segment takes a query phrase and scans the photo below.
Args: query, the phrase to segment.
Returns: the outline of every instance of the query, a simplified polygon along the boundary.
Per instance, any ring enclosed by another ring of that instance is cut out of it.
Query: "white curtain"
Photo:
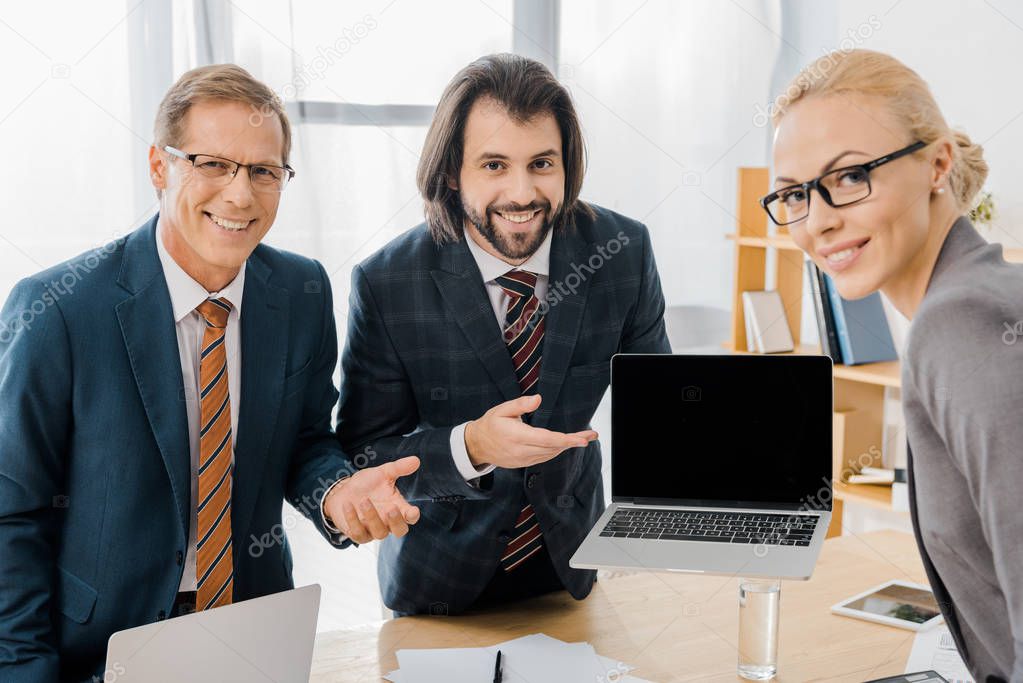
[[[4,86],[0,91],[0,149],[4,149],[0,172],[0,294],[5,297],[17,280],[86,250],[100,247],[138,225],[156,208],[153,192],[138,192],[149,174],[141,174],[153,124],[139,125],[132,87],[130,29],[148,9],[119,0],[88,4],[68,3],[58,9],[42,3],[5,3],[0,13],[0,63],[4,64]]]

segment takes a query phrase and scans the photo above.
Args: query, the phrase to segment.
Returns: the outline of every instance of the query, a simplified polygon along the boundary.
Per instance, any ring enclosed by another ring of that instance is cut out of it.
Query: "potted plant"
[[[969,213],[969,217],[972,223],[983,233],[990,233],[995,219],[996,215],[993,197],[991,192],[986,190],[981,192],[974,207]]]

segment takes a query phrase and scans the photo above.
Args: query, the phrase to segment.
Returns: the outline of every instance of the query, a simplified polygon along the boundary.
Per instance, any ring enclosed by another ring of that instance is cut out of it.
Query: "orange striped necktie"
[[[195,309],[206,320],[200,355],[200,448],[198,488],[196,572],[197,582],[196,611],[231,604],[233,595],[232,531],[231,525],[232,463],[233,446],[225,338],[226,324],[233,305],[226,299],[207,299]]]

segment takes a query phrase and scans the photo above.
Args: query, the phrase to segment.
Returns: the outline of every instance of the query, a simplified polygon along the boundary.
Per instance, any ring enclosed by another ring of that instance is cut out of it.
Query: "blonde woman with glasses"
[[[948,126],[927,84],[913,71],[889,55],[863,50],[826,55],[807,67],[780,97],[775,111],[774,190],[761,201],[774,223],[787,225],[796,243],[830,276],[843,297],[856,300],[880,289],[912,324],[902,367],[902,386],[910,450],[909,469],[910,504],[917,542],[932,586],[960,652],[977,681],[1023,681],[1023,512],[1019,504],[1023,471],[1023,346],[1003,333],[1023,319],[1023,268],[1004,262],[1000,245],[987,244],[966,216],[988,172],[981,147]]]

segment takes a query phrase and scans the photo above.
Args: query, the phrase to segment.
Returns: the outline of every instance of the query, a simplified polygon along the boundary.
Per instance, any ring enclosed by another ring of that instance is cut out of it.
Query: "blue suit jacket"
[[[156,250],[155,219],[125,238],[19,282],[0,315],[0,637],[0,681],[78,680],[102,673],[108,637],[115,631],[163,619],[172,607],[182,575],[190,517],[190,461],[184,390],[170,298]],[[241,322],[241,401],[236,440],[232,514],[235,601],[292,588],[291,557],[280,522],[284,497],[310,517],[324,535],[318,505],[322,491],[348,467],[329,424],[337,393],[332,380],[338,349],[328,279],[318,262],[260,245],[248,259]]]
[[[521,396],[512,363],[478,268],[464,240],[437,246],[422,224],[390,243],[354,269],[337,433],[347,453],[362,450],[385,461],[413,453],[423,459],[419,472],[398,482],[403,494],[421,504],[422,518],[407,536],[382,542],[378,571],[385,604],[402,613],[455,613],[470,607],[492,576],[525,497],[532,503],[559,578],[575,598],[582,599],[591,589],[596,572],[570,569],[567,562],[604,508],[599,443],[566,451],[547,463],[523,469],[499,469],[482,479],[478,488],[468,485],[454,466],[449,441],[451,427],[476,418],[495,405]],[[663,320],[663,295],[646,228],[638,222],[596,206],[596,220],[580,215],[575,231],[555,233],[552,239],[546,328],[538,389],[543,404],[528,420],[535,426],[568,432],[586,429],[609,383],[610,357],[617,352],[670,353]]]

